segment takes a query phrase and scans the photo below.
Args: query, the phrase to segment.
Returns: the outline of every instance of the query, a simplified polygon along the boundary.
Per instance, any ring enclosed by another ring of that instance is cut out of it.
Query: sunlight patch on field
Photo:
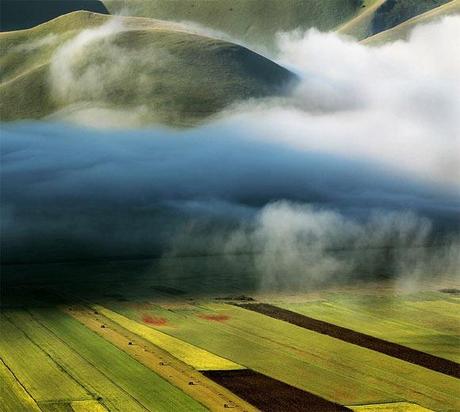
[[[81,399],[91,399],[91,395],[77,382],[65,373],[42,349],[37,346],[20,330],[10,322],[3,318],[0,325],[1,334],[0,345],[0,352],[5,365],[7,365],[24,387],[37,402],[44,401],[54,401],[58,400],[65,401]]]
[[[244,369],[244,367],[227,359],[218,356],[205,350],[181,340],[149,327],[138,323],[110,310],[95,304],[94,308],[100,313],[126,329],[140,336],[150,342],[156,345],[167,352],[191,366],[199,370],[225,370]]]
[[[0,359],[0,405],[7,410],[15,411],[16,410],[27,410],[33,412],[41,411],[33,399],[20,384],[4,363]]]
[[[75,402],[71,402],[71,406],[74,412],[106,412],[107,410],[106,408],[97,401],[73,401]]]
[[[396,403],[374,404],[371,405],[353,406],[350,407],[351,410],[357,412],[418,412],[430,412],[431,410],[420,406],[416,404],[405,402],[398,402]]]

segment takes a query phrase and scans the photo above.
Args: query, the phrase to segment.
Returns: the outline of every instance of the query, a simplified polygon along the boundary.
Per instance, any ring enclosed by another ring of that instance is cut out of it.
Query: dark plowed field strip
[[[273,318],[285,321],[294,325],[326,335],[369,349],[433,370],[453,377],[460,378],[460,365],[455,362],[448,360],[397,344],[326,322],[268,304],[260,303],[252,304],[235,304],[237,306],[260,313]]]
[[[229,390],[238,396],[261,410],[265,412],[300,411],[349,411],[349,409],[342,406],[269,377],[251,370],[208,371],[201,372],[207,377]]]

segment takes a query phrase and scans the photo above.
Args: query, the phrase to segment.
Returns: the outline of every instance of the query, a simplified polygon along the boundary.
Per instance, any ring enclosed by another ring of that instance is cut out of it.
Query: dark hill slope
[[[403,40],[407,39],[410,33],[415,26],[422,24],[426,24],[434,22],[445,16],[458,14],[460,16],[460,0],[453,0],[453,1],[408,20],[401,24],[393,28],[367,38],[363,42],[364,44],[373,45],[377,45],[398,40]]]
[[[364,39],[397,26],[408,20],[441,6],[449,3],[453,0],[376,0],[365,12],[357,16],[339,28],[339,33],[350,35],[360,40]]]

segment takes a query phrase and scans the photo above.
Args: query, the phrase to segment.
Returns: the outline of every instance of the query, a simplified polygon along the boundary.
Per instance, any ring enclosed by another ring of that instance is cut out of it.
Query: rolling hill
[[[2,0],[0,3],[0,31],[20,30],[30,28],[62,15],[75,11],[83,10],[100,13],[108,14],[107,10],[100,0],[42,0],[38,1],[34,0]]]
[[[361,40],[395,27],[412,18],[450,2],[452,0],[376,0],[369,8],[359,15],[342,25],[338,30],[339,33],[346,34]]]
[[[229,0],[194,1],[179,4],[179,0],[128,1],[123,0],[83,1],[72,1],[72,7],[106,7],[111,12],[123,12],[156,17],[164,20],[145,17],[116,17],[85,11],[72,12],[31,28],[0,33],[0,46],[3,52],[0,58],[0,119],[4,121],[23,119],[38,119],[57,114],[56,118],[82,121],[89,124],[138,125],[157,123],[175,126],[193,126],[235,103],[249,99],[283,95],[297,79],[291,72],[259,54],[212,33],[212,29],[222,30],[228,34],[264,47],[273,43],[276,31],[315,26],[326,31],[341,25],[338,31],[362,39],[365,44],[376,44],[404,38],[416,24],[430,21],[444,15],[460,12],[460,0],[365,0],[330,0],[319,2],[311,0],[290,0],[286,2]],[[52,16],[61,11],[63,2],[55,1],[56,8],[43,7],[43,13]],[[208,31],[173,21],[186,20],[212,28]],[[26,25],[30,15],[37,17],[34,13],[23,13]]]
[[[206,27],[223,32],[239,40],[254,45],[271,46],[277,32],[294,30],[299,28],[303,30],[314,27],[324,31],[333,29],[356,15],[375,0],[285,0],[281,1],[269,0],[209,0],[205,1],[195,0],[152,0],[148,1],[140,0],[103,0],[104,4],[111,13],[118,13],[176,21],[187,21],[194,22]]]
[[[445,16],[460,13],[460,0],[453,0],[453,1],[422,14],[412,18],[393,28],[377,34],[363,40],[363,44],[376,45],[397,40],[406,39],[413,28],[419,24],[427,24]]]
[[[2,120],[41,118],[60,110],[64,113],[77,111],[97,118],[101,110],[112,110],[115,114],[134,117],[137,125],[155,122],[171,125],[192,125],[239,100],[283,94],[289,84],[297,78],[292,73],[264,57],[236,44],[189,32],[182,25],[152,19],[124,17],[113,18],[105,15],[81,11],[68,14],[31,29],[0,34],[0,46],[5,52],[0,59],[2,69],[0,89],[1,97],[0,115]]]

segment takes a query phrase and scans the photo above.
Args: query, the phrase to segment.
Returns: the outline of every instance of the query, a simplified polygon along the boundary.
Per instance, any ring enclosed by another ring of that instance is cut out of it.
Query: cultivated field
[[[50,295],[37,293],[23,305],[13,299],[3,306],[0,343],[2,387],[1,396],[2,410],[65,411],[225,410],[229,408],[240,410],[334,410],[377,411],[454,411],[460,409],[459,358],[459,299],[454,288],[441,292],[433,289],[414,293],[395,293],[392,288],[334,290],[306,295],[272,295],[196,297],[171,283],[149,288],[150,294],[137,299],[128,291],[115,290],[113,296],[88,301],[61,289],[51,305]],[[453,365],[452,373],[443,373],[403,359],[403,354],[393,353],[389,355],[367,347],[366,338],[376,338],[437,357]],[[347,328],[360,333],[365,339],[351,344],[347,337],[332,337],[304,320],[313,319],[324,322],[331,328]],[[292,313],[293,319],[302,319],[301,326],[276,318],[279,313]],[[261,302],[277,309],[273,314],[258,313]]]

